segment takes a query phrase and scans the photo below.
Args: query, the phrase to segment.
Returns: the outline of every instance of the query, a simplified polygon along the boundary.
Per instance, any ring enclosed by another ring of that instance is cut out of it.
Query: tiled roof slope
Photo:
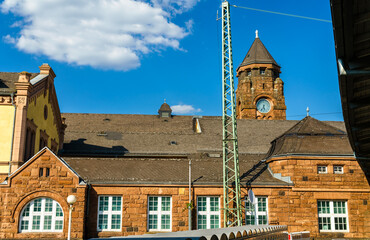
[[[272,142],[270,150],[268,154],[268,158],[275,156],[290,154],[301,154],[324,155],[353,155],[353,152],[350,146],[346,133],[343,131],[326,123],[308,116],[300,121],[287,131]]]
[[[261,40],[257,37],[250,48],[243,61],[240,65],[239,67],[246,66],[250,64],[262,63],[267,64],[273,64],[277,66],[279,66],[278,65],[274,59],[264,45]]]
[[[14,83],[18,81],[19,77],[19,73],[15,72],[0,72],[0,93],[10,93],[15,92],[15,87]],[[31,75],[30,79],[32,79],[38,75],[40,73],[31,73]]]
[[[68,164],[82,176],[82,178],[90,183],[101,184],[174,184],[188,185],[188,176],[189,160],[186,158],[134,158],[130,157],[126,158],[86,158],[64,157]],[[241,181],[242,185],[286,185],[288,184],[272,177],[266,168],[266,164],[256,165],[260,161],[264,155],[246,155],[240,154],[240,165]],[[214,158],[195,156],[189,156],[192,160],[192,181],[195,180],[194,185],[222,185],[222,158]],[[245,173],[251,169],[255,169],[248,174]]]
[[[194,130],[194,121],[192,116],[176,116],[166,119],[160,118],[156,115],[131,115],[109,114],[82,114],[66,113],[62,116],[66,118],[67,127],[65,133],[65,137],[63,151],[61,152],[62,156],[77,155],[91,156],[102,155],[123,155],[124,153],[139,154],[178,154],[222,152],[222,126],[221,117],[213,116],[205,116],[198,119],[203,133],[196,133]],[[269,121],[253,120],[238,120],[239,153],[266,154],[270,147],[270,142],[288,130],[299,121],[289,120],[273,120]],[[344,131],[344,122],[326,122],[330,125],[339,128]]]

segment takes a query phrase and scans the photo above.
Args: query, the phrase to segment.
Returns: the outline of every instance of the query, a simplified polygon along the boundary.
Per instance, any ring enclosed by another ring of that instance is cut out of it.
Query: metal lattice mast
[[[229,3],[225,0],[222,4],[222,64],[223,66],[222,73],[223,114],[222,118],[223,124],[223,178],[224,200],[224,227],[241,226],[242,222],[242,217],[240,191],[239,166],[237,131],[235,109],[234,82],[233,70],[231,37],[230,16]]]

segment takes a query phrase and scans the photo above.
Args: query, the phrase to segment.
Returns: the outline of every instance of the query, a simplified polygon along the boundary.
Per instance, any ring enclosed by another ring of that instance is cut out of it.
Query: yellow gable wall
[[[9,163],[10,158],[11,154],[12,136],[13,131],[14,113],[15,108],[12,106],[4,105],[0,105],[0,173],[8,173],[9,171],[9,165],[4,165]]]
[[[47,95],[46,93],[45,97],[43,93],[36,97],[36,101],[31,101],[28,106],[27,113],[27,119],[32,120],[37,126],[35,141],[35,153],[39,152],[40,138],[40,130],[45,130],[49,137],[47,146],[51,149],[51,139],[54,139],[59,145],[59,140],[57,127],[54,121],[54,117],[52,108],[51,103],[48,102],[49,94],[49,90],[47,90]],[[44,107],[46,104],[48,111],[48,115],[46,121],[44,118]]]

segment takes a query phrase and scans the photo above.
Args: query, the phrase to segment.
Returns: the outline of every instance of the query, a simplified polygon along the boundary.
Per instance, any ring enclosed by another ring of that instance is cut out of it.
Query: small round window
[[[48,116],[48,109],[46,105],[44,107],[44,119],[46,120]]]

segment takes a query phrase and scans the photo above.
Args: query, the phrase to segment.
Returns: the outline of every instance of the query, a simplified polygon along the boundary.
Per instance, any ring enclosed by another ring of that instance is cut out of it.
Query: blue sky
[[[55,82],[61,112],[89,113],[156,114],[164,99],[177,110],[177,114],[212,115],[222,115],[221,84],[221,22],[216,20],[216,11],[220,10],[221,0],[151,0],[145,1],[123,0],[87,0],[75,1],[57,0],[53,1],[41,0],[1,0],[0,27],[0,71],[13,72],[27,71],[38,72],[38,67],[43,63],[49,63],[57,75]],[[255,30],[259,29],[259,37],[282,69],[281,77],[284,82],[288,119],[300,119],[305,117],[307,105],[313,117],[322,120],[342,120],[332,24],[328,23],[236,8],[231,8],[231,16],[234,68],[238,67],[255,38]],[[280,0],[235,0],[229,2],[235,5],[324,19],[331,20],[329,0]]]

